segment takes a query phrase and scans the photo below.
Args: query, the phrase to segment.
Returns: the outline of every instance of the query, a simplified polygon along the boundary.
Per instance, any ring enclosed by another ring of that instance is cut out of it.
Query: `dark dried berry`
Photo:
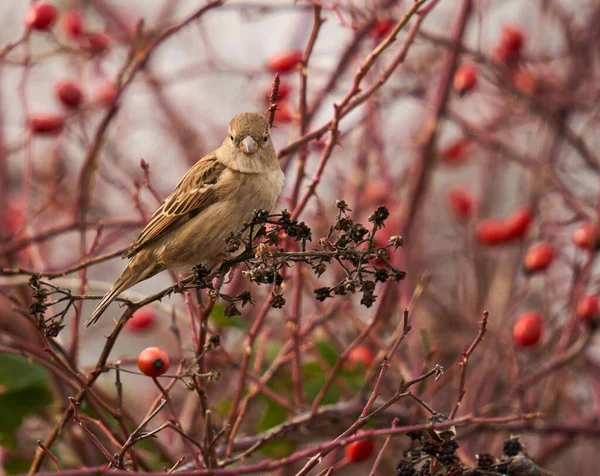
[[[226,308],[223,314],[227,317],[232,317],[237,315],[241,315],[241,312],[239,311],[234,303],[230,303]]]
[[[242,241],[239,235],[235,235],[231,234],[230,235],[225,241],[225,251],[229,253],[233,253],[237,251],[240,247],[242,243]]]
[[[314,290],[315,295],[315,299],[316,299],[321,302],[330,297],[331,297],[331,289],[328,287],[323,287]]]
[[[417,476],[417,470],[410,463],[403,461],[402,461],[398,463],[397,468],[397,476]]]
[[[248,291],[243,291],[236,296],[236,299],[240,301],[243,308],[248,303],[254,304],[251,293]]]
[[[476,467],[480,468],[483,468],[491,466],[495,463],[494,457],[490,454],[486,453],[484,454],[480,454],[476,455],[477,463]]]
[[[277,294],[273,293],[272,296],[271,302],[271,306],[274,308],[283,308],[286,302],[285,298],[281,294]]]
[[[363,291],[370,292],[375,290],[376,285],[374,281],[366,280],[362,283],[361,290]]]
[[[313,266],[313,270],[318,277],[319,277],[327,270],[327,266],[325,263],[321,262]]]
[[[374,277],[376,282],[385,282],[388,280],[389,274],[388,270],[384,268],[376,268]]]
[[[426,454],[433,456],[435,456],[439,453],[440,447],[429,441],[425,441],[422,446],[422,447],[421,451]]]
[[[422,439],[423,435],[422,431],[412,431],[405,434],[413,441],[419,441]]]
[[[335,229],[336,229],[347,232],[351,230],[354,226],[354,222],[351,218],[347,217],[343,217],[338,220],[338,221],[335,227]]]
[[[516,456],[523,448],[518,436],[512,437],[504,442],[503,447],[503,453],[507,456],[511,457],[512,456]]]
[[[431,462],[429,460],[425,462],[421,469],[419,473],[419,476],[430,476],[430,464]]]
[[[264,223],[268,218],[269,217],[269,213],[267,211],[263,210],[254,210],[252,217],[252,222],[256,224],[260,223]]]
[[[376,300],[376,296],[371,293],[365,292],[362,297],[360,303],[362,305],[368,308],[369,308],[374,304]]]
[[[508,465],[507,474],[511,476],[540,476],[541,472],[539,469],[531,460],[524,456],[518,455],[513,458]]]
[[[370,222],[374,223],[375,229],[380,228],[384,226],[385,220],[389,217],[389,213],[388,209],[384,206],[380,206],[368,219]]]
[[[209,339],[209,344],[212,349],[218,348],[220,345],[221,339],[220,335],[216,334],[218,335],[211,335]]]
[[[345,201],[343,200],[337,200],[336,202],[336,206],[342,213],[346,213],[347,212],[352,211]]]
[[[367,235],[368,231],[364,226],[360,224],[356,224],[350,231],[350,237],[353,241],[358,242],[362,241],[366,235]]]

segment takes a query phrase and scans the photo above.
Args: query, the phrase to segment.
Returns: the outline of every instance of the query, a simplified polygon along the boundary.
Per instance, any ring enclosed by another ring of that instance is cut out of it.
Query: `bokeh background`
[[[385,205],[391,214],[380,240],[402,234],[405,246],[390,255],[390,261],[408,273],[402,284],[388,283],[383,316],[361,344],[376,356],[386,349],[407,307],[413,327],[393,360],[383,394],[388,398],[402,379],[410,380],[437,363],[448,371],[439,382],[428,382],[415,392],[439,412],[449,414],[457,396],[461,354],[477,335],[483,310],[490,311],[487,333],[470,360],[466,395],[457,415],[496,416],[543,411],[543,424],[478,432],[473,426],[459,436],[463,461],[474,463],[476,453],[501,454],[502,440],[518,432],[535,462],[557,474],[594,474],[599,461],[600,352],[589,323],[598,317],[597,303],[583,320],[576,305],[599,290],[593,251],[579,249],[571,238],[576,227],[597,222],[599,157],[598,120],[599,5],[593,1],[430,1],[405,57],[374,94],[341,119],[339,143],[324,167],[315,193],[300,216],[313,230],[313,245],[336,219],[335,200],[344,199],[353,210],[351,218],[364,223],[376,206]],[[25,19],[33,1],[10,0],[0,3],[0,260],[5,269],[25,271],[0,275],[0,330],[4,346],[15,336],[40,346],[34,326],[24,324],[15,309],[28,303],[28,272],[61,271],[86,259],[124,248],[136,237],[146,220],[192,164],[223,142],[229,120],[240,111],[267,111],[267,96],[277,68],[287,95],[279,101],[272,138],[279,151],[334,118],[334,107],[351,89],[359,67],[412,5],[413,1],[229,1],[208,11],[159,45],[121,93],[122,81],[131,69],[123,67],[166,29],[183,21],[204,4],[193,0],[53,1],[61,16],[49,31],[26,33]],[[378,307],[367,309],[351,298],[335,304],[315,302],[311,289],[332,283],[305,272],[301,319],[309,323],[330,312],[331,317],[303,342],[304,395],[310,405],[335,360],[373,318]],[[123,331],[110,356],[134,370],[138,351],[153,344],[178,357],[192,355],[186,307],[180,294],[149,306],[150,329]],[[221,380],[206,385],[218,427],[227,416],[248,331],[267,294],[257,289],[254,304],[232,319],[217,315],[211,329],[222,336],[222,349],[209,356],[222,374]],[[29,413],[0,442],[8,472],[31,459],[37,439],[44,438],[68,390],[51,387],[56,407]],[[295,208],[294,187],[303,195],[314,178],[329,136],[325,135],[281,156],[287,182],[275,210]],[[292,271],[284,289],[288,305],[270,311],[253,350],[255,372],[262,374],[288,340],[292,290],[297,276]],[[104,294],[125,264],[117,257],[51,281],[78,294]],[[95,328],[77,333],[79,369],[92,369],[122,308],[114,304]],[[302,76],[298,67],[273,67],[273,61],[304,50],[312,33],[314,5],[322,5],[322,24],[306,69],[309,120],[303,117],[299,106]],[[291,413],[262,395],[250,403],[240,434],[252,436],[286,420]],[[251,455],[251,461],[280,457],[311,444],[333,439],[347,427],[343,418],[329,429],[291,435],[269,450]],[[383,353],[370,369],[352,370],[335,379],[328,403],[351,401],[377,370]],[[122,374],[125,400],[141,418],[158,393],[148,377]],[[481,223],[488,218],[506,220],[525,207],[532,223],[515,238],[482,239]],[[376,82],[406,42],[416,15],[382,54],[362,81],[363,91]],[[543,318],[542,337],[524,348],[513,335],[513,323],[528,310]],[[540,241],[553,246],[553,263],[534,273],[523,273],[523,255]],[[202,432],[197,403],[182,386],[172,392],[190,432]],[[90,196],[81,233],[81,172],[93,146],[99,146],[94,179],[85,187]],[[391,474],[409,443],[407,437],[392,439],[376,474]],[[70,79],[83,90],[84,100],[77,108],[66,108],[57,97],[57,83]],[[393,415],[405,423],[425,421],[414,402],[401,402],[376,427],[389,427]],[[89,448],[77,458],[67,437],[57,447],[65,466],[102,462]],[[138,300],[171,285],[175,276],[164,273],[125,294]],[[290,369],[286,363],[272,379],[274,389],[291,402]],[[58,116],[65,125],[53,133],[32,130],[31,117]],[[69,11],[78,11],[84,20],[84,40],[70,33],[63,20]],[[74,343],[73,311],[56,341],[67,348]],[[338,450],[329,457],[338,474],[357,472]],[[509,33],[521,35],[522,44],[512,56],[501,53]],[[232,292],[248,288],[239,272],[225,288]],[[176,454],[184,452],[180,438],[160,435]],[[471,77],[462,91],[455,75],[467,64]],[[114,374],[102,375],[99,384],[114,396]],[[172,318],[181,331],[182,346],[170,330]],[[289,464],[276,474],[294,474],[298,467]],[[79,310],[85,317],[95,303],[86,301]],[[357,469],[368,475],[373,457]],[[139,161],[149,163],[148,182]]]

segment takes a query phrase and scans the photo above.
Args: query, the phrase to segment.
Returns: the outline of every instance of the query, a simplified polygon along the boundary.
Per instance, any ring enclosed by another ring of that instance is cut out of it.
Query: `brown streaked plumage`
[[[269,133],[269,123],[263,115],[255,113],[242,113],[232,119],[227,137],[219,148],[199,160],[185,175],[169,196],[157,210],[132,246],[123,256],[131,260],[113,286],[96,307],[85,323],[85,327],[95,323],[110,304],[119,294],[134,285],[167,269],[176,268],[190,268],[198,263],[212,269],[225,255],[225,239],[231,234],[239,231],[255,209],[271,210],[281,191],[284,179]]]

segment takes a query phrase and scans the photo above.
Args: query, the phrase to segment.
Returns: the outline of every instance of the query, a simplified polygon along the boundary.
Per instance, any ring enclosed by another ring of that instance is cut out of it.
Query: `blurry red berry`
[[[478,79],[477,76],[477,69],[474,65],[470,64],[464,64],[459,67],[456,71],[454,76],[453,83],[454,88],[460,95],[464,94],[474,88],[477,84]]]
[[[102,53],[108,49],[110,45],[111,41],[110,37],[103,33],[91,33],[87,35],[84,44],[84,48],[89,52],[93,54],[98,54]]]
[[[303,52],[299,50],[291,50],[284,52],[280,53],[273,56],[268,60],[267,67],[271,72],[287,73],[296,70],[297,66],[301,61],[303,56]]]
[[[70,80],[62,80],[55,84],[55,94],[63,105],[69,108],[77,108],[82,104],[84,97],[82,89],[76,81]]]
[[[574,231],[572,236],[572,240],[575,245],[582,249],[587,250],[591,250],[596,248],[598,243],[598,230],[596,225],[589,222],[585,222],[578,226]]]
[[[577,306],[577,314],[580,319],[584,321],[593,321],[599,316],[600,312],[600,305],[598,297],[595,295],[585,295],[579,302]]]
[[[150,311],[145,309],[141,309],[133,314],[133,316],[127,321],[126,325],[126,329],[133,333],[139,333],[151,330],[155,327],[157,320],[155,314]]]
[[[349,368],[354,369],[360,368],[361,365],[366,369],[370,368],[375,358],[375,357],[371,351],[367,346],[361,345],[351,350],[347,358],[347,364]]]
[[[454,217],[459,220],[468,220],[472,215],[474,207],[474,201],[471,193],[463,188],[458,187],[453,189],[448,193],[447,200],[448,208]]]
[[[506,26],[502,28],[500,41],[496,51],[496,55],[499,61],[506,63],[514,62],[519,59],[524,44],[525,38],[523,32],[520,28],[516,27]]]
[[[538,83],[536,79],[531,72],[525,70],[519,69],[512,74],[512,82],[515,89],[526,95],[534,95],[538,87]]]
[[[532,346],[538,343],[542,334],[544,322],[541,315],[537,312],[531,311],[523,314],[518,318],[513,327],[513,342],[519,346],[524,347]]]
[[[354,463],[361,462],[366,460],[373,454],[375,446],[373,442],[369,440],[361,440],[348,444],[345,448],[345,453],[346,457],[349,462]]]
[[[56,20],[58,15],[56,7],[50,3],[40,2],[30,7],[26,17],[26,25],[28,28],[42,31],[47,30],[52,27]]]
[[[468,140],[465,139],[461,139],[454,142],[447,147],[442,151],[442,158],[443,162],[449,165],[458,165],[462,163],[466,160],[468,151],[470,144]]]
[[[29,117],[28,121],[30,130],[34,133],[39,134],[56,134],[62,131],[64,124],[64,118],[58,115],[46,114],[37,114]]]
[[[155,347],[150,347],[143,350],[138,357],[138,367],[142,373],[148,376],[157,377],[167,372],[170,364],[168,356],[162,349]]]
[[[25,223],[25,215],[21,210],[10,204],[8,204],[4,211],[4,225],[7,231],[12,234],[22,229]]]
[[[63,29],[66,36],[72,39],[76,39],[82,36],[84,32],[84,21],[82,15],[78,11],[74,10],[68,10],[63,14],[63,18],[62,23]]]
[[[281,81],[280,82],[280,83],[278,91],[278,101],[280,101],[284,100],[288,97],[291,90],[291,88],[287,82]],[[266,99],[269,103],[272,86],[270,84],[266,90]]]
[[[381,179],[374,179],[368,181],[365,185],[363,191],[363,196],[366,202],[373,205],[377,206],[386,204],[389,199],[389,192],[388,187],[385,181]]]
[[[93,98],[94,104],[108,106],[114,104],[118,94],[117,86],[113,83],[106,83],[95,91]]]
[[[492,246],[502,244],[507,241],[507,230],[504,222],[497,219],[490,218],[479,222],[476,228],[476,238],[479,244],[487,246]]]
[[[523,237],[526,234],[533,219],[533,215],[530,207],[525,206],[518,209],[511,215],[507,219],[505,223],[507,235],[507,239],[509,240]]]
[[[548,268],[553,262],[555,255],[555,248],[550,243],[542,242],[530,248],[525,255],[523,263],[526,272],[533,272],[542,271]]]
[[[275,113],[274,125],[276,126],[282,124],[288,124],[292,122],[294,118],[291,111],[290,106],[285,102],[277,104],[277,109]]]
[[[391,19],[383,19],[376,22],[372,28],[370,33],[373,38],[378,41],[381,40],[389,34],[392,30],[396,23],[396,22]]]

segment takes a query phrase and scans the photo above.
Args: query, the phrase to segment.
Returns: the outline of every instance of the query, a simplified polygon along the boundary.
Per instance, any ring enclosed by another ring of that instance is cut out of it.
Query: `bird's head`
[[[269,128],[269,123],[263,114],[247,112],[236,115],[230,122],[227,141],[237,149],[247,156],[252,156],[262,150],[267,150],[273,147],[270,139]]]

